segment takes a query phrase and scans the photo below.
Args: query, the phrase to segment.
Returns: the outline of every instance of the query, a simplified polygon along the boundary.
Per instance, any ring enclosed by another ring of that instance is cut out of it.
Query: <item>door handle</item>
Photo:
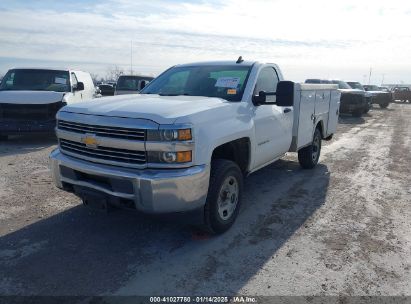
[[[291,109],[290,108],[286,108],[286,110],[285,108],[283,112],[286,113],[291,112]]]

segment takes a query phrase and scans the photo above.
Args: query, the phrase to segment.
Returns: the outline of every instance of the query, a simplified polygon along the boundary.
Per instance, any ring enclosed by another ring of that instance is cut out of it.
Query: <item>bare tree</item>
[[[112,65],[114,66],[109,67],[106,74],[106,80],[109,81],[109,80],[113,81],[117,81],[118,77],[123,74],[124,74],[124,70],[118,66],[116,65]]]
[[[94,73],[90,73],[92,80],[95,86],[99,81],[98,78],[98,75]]]

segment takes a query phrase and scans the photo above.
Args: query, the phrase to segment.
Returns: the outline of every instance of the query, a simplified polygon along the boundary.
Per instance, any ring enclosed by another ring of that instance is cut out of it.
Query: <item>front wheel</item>
[[[221,234],[230,228],[234,222],[238,214],[240,206],[240,202],[243,188],[243,176],[241,171],[237,164],[231,161],[222,159],[212,160],[211,168],[210,181],[206,202],[204,216],[205,214],[205,224],[208,231],[214,234]]]
[[[8,135],[6,135],[0,134],[0,141],[7,141],[8,139]]]
[[[379,104],[380,108],[387,108],[389,104],[390,103],[381,103],[383,104]]]
[[[316,127],[311,145],[308,146],[299,150],[298,153],[298,159],[300,164],[302,168],[306,169],[310,169],[315,167],[318,162],[320,156],[321,146],[321,134],[320,130]]]

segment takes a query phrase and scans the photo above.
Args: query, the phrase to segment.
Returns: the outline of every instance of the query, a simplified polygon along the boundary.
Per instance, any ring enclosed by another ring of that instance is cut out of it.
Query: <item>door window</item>
[[[71,73],[71,80],[72,88],[76,88],[78,83],[78,81],[76,75],[73,73]]]
[[[276,92],[277,85],[279,81],[278,76],[274,68],[270,67],[266,67],[261,70],[261,71],[258,77],[254,93],[256,96],[260,91],[271,92]],[[267,101],[271,102],[275,102],[276,99],[275,96],[267,96]]]

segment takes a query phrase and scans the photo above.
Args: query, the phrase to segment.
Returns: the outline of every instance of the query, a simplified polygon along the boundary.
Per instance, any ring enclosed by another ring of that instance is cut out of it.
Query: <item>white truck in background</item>
[[[9,70],[3,79],[0,85],[0,139],[7,139],[8,135],[13,134],[18,134],[30,132],[51,132],[54,130],[56,123],[55,117],[58,110],[65,105],[95,98],[96,90],[90,74],[86,72],[69,70],[36,68],[14,68]]]
[[[111,205],[138,210],[148,213],[166,213],[183,212],[200,215],[201,224],[213,233],[222,233],[232,225],[238,215],[243,189],[243,177],[279,159],[287,152],[297,152],[299,161],[303,168],[313,168],[319,160],[322,139],[330,139],[336,131],[340,98],[336,85],[298,84],[284,80],[278,65],[255,62],[245,62],[240,57],[238,61],[208,62],[179,65],[170,68],[155,79],[137,95],[126,95],[103,98],[99,103],[88,102],[64,107],[57,114],[58,123],[56,131],[60,146],[50,154],[51,167],[56,187],[75,193],[82,199],[84,204],[104,209]]]

